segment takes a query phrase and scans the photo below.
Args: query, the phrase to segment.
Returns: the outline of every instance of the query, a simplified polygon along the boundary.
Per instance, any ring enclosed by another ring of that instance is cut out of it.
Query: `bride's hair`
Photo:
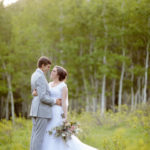
[[[53,67],[57,69],[57,73],[59,77],[59,81],[61,81],[65,80],[68,74],[66,70],[67,69],[62,68],[64,67],[59,66],[55,66]]]

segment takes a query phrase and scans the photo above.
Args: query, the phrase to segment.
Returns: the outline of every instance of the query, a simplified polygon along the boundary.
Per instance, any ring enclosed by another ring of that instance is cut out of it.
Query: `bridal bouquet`
[[[79,128],[79,124],[76,122],[62,122],[64,123],[60,126],[56,127],[49,131],[50,136],[53,132],[54,131],[55,131],[54,134],[56,137],[61,137],[65,142],[70,139],[71,139],[71,135],[75,134],[73,135],[75,135],[79,133],[80,129]]]

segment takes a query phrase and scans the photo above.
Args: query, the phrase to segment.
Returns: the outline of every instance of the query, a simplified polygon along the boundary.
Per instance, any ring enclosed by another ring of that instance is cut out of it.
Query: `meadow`
[[[105,116],[101,117],[100,112],[92,113],[84,112],[80,114],[73,112],[69,114],[70,120],[74,121],[78,121],[82,130],[78,136],[83,142],[92,146],[96,147],[100,150],[150,150],[150,106],[148,105],[146,106],[139,106],[136,110],[132,111],[126,106],[122,106],[121,112],[117,112],[115,113],[111,111],[105,112]],[[0,150],[29,150],[31,133],[32,127],[32,120],[19,117],[15,119],[17,120],[13,126],[11,121],[1,120],[0,123]]]

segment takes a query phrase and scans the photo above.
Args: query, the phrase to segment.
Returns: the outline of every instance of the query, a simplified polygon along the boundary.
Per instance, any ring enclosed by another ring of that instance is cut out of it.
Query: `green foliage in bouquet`
[[[73,135],[77,135],[81,129],[79,129],[79,123],[75,122],[62,122],[64,123],[60,126],[58,126],[49,131],[50,136],[51,134],[52,136],[53,132],[56,137],[61,137],[65,142],[70,139],[71,139],[72,134]]]

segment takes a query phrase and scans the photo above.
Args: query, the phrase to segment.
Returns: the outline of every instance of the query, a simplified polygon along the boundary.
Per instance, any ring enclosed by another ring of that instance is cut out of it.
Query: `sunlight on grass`
[[[150,110],[150,106],[142,107],[135,111],[131,112],[127,110],[122,110],[124,111],[116,113],[110,112],[106,113],[105,117],[103,118],[100,117],[99,112],[93,114],[85,112],[81,114],[74,113],[70,113],[69,116],[70,120],[76,121],[77,119],[80,123],[80,127],[82,128],[82,132],[79,134],[79,138],[85,143],[98,148],[100,150],[149,150],[150,144]],[[12,126],[11,121],[2,120],[0,123],[0,150],[28,150],[30,145],[30,139],[32,127],[32,120],[27,120],[23,118],[16,118],[15,126]]]

